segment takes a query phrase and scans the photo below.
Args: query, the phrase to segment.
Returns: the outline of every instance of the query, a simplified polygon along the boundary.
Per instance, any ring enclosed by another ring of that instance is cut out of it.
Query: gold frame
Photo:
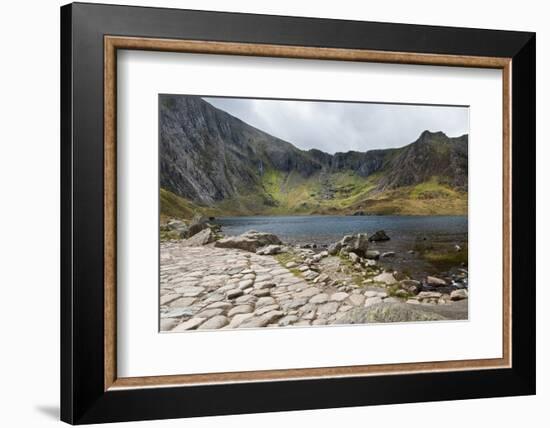
[[[507,368],[511,367],[511,268],[511,185],[512,181],[511,144],[511,58],[447,55],[310,47],[204,41],[105,36],[104,41],[104,330],[104,390],[128,388],[174,386],[188,386],[200,384],[210,384],[315,378],[351,377],[375,375]],[[503,358],[392,364],[234,372],[122,378],[117,377],[116,364],[116,138],[116,53],[118,49],[157,51],[311,59],[468,67],[501,69],[503,74],[503,326]]]

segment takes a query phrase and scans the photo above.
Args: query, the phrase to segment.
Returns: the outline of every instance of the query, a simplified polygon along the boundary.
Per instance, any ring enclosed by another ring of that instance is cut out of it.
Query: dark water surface
[[[420,257],[423,251],[440,252],[453,252],[456,244],[467,251],[468,223],[468,216],[251,216],[218,218],[216,222],[222,226],[222,232],[226,235],[238,235],[249,230],[274,233],[285,243],[300,245],[310,243],[322,247],[337,241],[347,234],[366,233],[370,235],[379,230],[385,230],[390,237],[391,241],[372,243],[371,248],[382,252],[395,251],[396,257],[385,261],[397,268],[406,269],[416,274],[433,273],[440,273],[442,267]]]

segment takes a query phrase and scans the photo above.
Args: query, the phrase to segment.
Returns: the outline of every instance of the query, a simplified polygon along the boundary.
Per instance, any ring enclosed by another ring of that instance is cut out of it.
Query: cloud
[[[441,131],[452,137],[469,133],[469,113],[467,107],[384,104],[281,100],[274,100],[210,97],[204,97],[205,101],[272,135],[287,141],[304,150],[316,148],[329,153],[401,147],[415,141],[424,130]]]

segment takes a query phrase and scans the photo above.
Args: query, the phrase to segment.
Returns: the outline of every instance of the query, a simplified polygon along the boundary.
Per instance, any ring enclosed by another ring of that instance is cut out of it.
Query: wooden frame
[[[112,36],[105,36],[104,42],[105,50],[105,137],[105,167],[104,171],[105,189],[105,336],[105,389],[173,385],[181,385],[254,381],[279,379],[284,380],[310,378],[357,376],[451,370],[481,369],[511,367],[511,321],[510,314],[511,258],[511,236],[509,228],[511,180],[510,155],[510,72],[511,58],[438,55],[308,47],[280,46],[275,45],[143,38]],[[503,315],[503,357],[499,359],[487,359],[401,364],[335,367],[309,369],[275,370],[192,375],[183,375],[131,378],[117,378],[116,372],[116,167],[116,53],[118,49],[233,55],[244,55],[295,58],[430,65],[437,65],[501,69],[503,74],[503,181],[508,184],[503,187]]]
[[[63,249],[62,334],[63,375],[62,382],[62,419],[72,423],[229,413],[234,412],[292,409],[295,403],[279,402],[273,407],[261,407],[216,409],[176,407],[178,392],[172,397],[174,409],[163,414],[154,409],[124,409],[85,404],[88,396],[102,396],[105,403],[118,402],[124,397],[131,402],[156,391],[146,387],[164,386],[164,395],[175,388],[196,406],[193,392],[245,389],[252,392],[253,384],[284,388],[290,379],[306,388],[324,381],[324,388],[332,388],[346,381],[353,383],[363,382],[361,387],[388,379],[400,378],[422,384],[422,376],[462,379],[462,383],[473,376],[505,382],[504,373],[516,374],[522,369],[520,377],[503,389],[487,387],[482,394],[467,395],[467,391],[441,397],[426,393],[420,399],[433,399],[530,393],[534,392],[534,336],[526,343],[518,334],[534,327],[534,287],[527,301],[511,286],[527,279],[524,271],[515,271],[535,262],[518,259],[517,247],[533,251],[532,244],[517,233],[530,227],[517,222],[535,214],[513,209],[513,201],[519,198],[528,206],[535,203],[518,192],[517,188],[524,190],[534,166],[533,158],[523,158],[512,141],[519,128],[530,136],[521,143],[534,146],[534,115],[526,117],[519,108],[534,109],[534,59],[534,34],[387,24],[355,23],[321,20],[183,11],[171,11],[176,17],[167,15],[166,10],[77,4],[62,8],[63,113],[62,188],[71,203],[62,206]],[[116,378],[116,53],[117,49],[124,49],[281,57],[493,68],[503,71],[503,240],[503,358],[495,359],[282,370],[137,378]],[[241,37],[217,35],[213,28],[209,37],[200,37],[179,29],[180,34],[161,34],[162,24],[191,22],[198,15],[205,29],[212,20],[222,23],[239,19],[249,28],[259,21],[270,21],[270,28],[260,32],[259,40],[234,41],[246,39],[246,29]],[[73,54],[78,44],[92,41],[96,49],[87,59],[93,68],[94,81],[103,80],[103,101],[96,97],[93,103],[95,122],[90,119],[80,124],[71,120],[88,95],[79,92],[87,78],[78,79],[78,65]],[[91,268],[102,268],[90,282],[78,276],[80,267],[75,255],[87,256],[74,245],[82,237],[85,218],[75,208],[75,199],[86,198],[82,204],[92,203],[96,213],[100,207],[103,222],[94,222],[91,229],[104,232],[92,242],[97,252]],[[338,40],[337,29],[357,27],[357,33],[379,34],[391,30],[394,38],[391,51],[377,46],[355,48],[349,47],[359,39]],[[297,30],[304,25],[312,27],[305,37],[314,38],[332,26],[334,39],[321,46],[298,38],[285,45],[273,35],[280,24]],[[86,376],[80,363],[89,364],[75,345],[84,346],[75,335],[80,331],[86,337],[94,337],[94,351],[102,336],[101,360],[94,358],[93,387],[81,377]],[[97,315],[82,328],[83,313],[94,309],[76,300],[78,294],[101,290],[103,318],[99,324]],[[369,394],[361,401],[304,402],[302,397],[300,408],[306,408],[391,402],[414,401],[414,397],[380,400]],[[415,51],[404,39],[417,32],[430,36],[447,34],[447,45],[443,47],[426,46]],[[89,188],[79,180],[77,167],[84,167],[75,151],[94,147],[93,168],[84,173],[97,182]],[[138,25],[139,17],[156,15],[158,37],[135,37],[141,30]],[[118,30],[103,28],[100,18],[107,13],[131,16]],[[493,49],[488,51],[474,46],[478,31],[493,44]],[[85,16],[91,18],[95,34],[82,34],[79,24]],[[95,128],[95,140],[83,141],[79,132],[90,126]],[[511,163],[528,178],[511,178]],[[453,47],[452,35],[467,42]]]

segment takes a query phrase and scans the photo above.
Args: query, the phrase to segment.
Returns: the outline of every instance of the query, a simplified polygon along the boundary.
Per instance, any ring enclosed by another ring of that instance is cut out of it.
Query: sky
[[[451,138],[469,133],[468,107],[429,106],[415,105],[331,102],[321,101],[270,100],[254,99],[203,97],[204,100],[255,127],[305,150],[315,148],[332,154],[336,152],[359,151],[401,147],[415,141],[424,130],[442,131]]]

